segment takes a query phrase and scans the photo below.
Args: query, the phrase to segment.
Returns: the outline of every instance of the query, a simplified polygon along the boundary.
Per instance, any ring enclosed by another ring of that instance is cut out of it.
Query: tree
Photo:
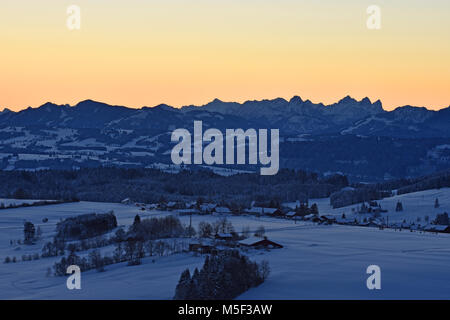
[[[36,238],[39,239],[40,239],[42,235],[42,231],[39,225],[36,230]]]
[[[190,292],[191,286],[191,278],[190,274],[189,269],[184,270],[181,275],[178,283],[176,287],[174,299],[179,300],[185,299],[188,295],[189,290]]]
[[[396,212],[400,212],[403,211],[403,207],[402,202],[398,201],[396,205]]]
[[[24,225],[24,243],[27,244],[31,244],[35,238],[35,227],[33,223],[29,222],[25,222]]]
[[[318,215],[319,213],[318,207],[316,203],[314,203],[311,205],[310,212],[313,214]]]
[[[262,225],[258,227],[254,234],[254,236],[259,237],[263,237],[265,233],[265,230],[264,225],[263,227]]]
[[[24,199],[29,198],[28,194],[26,193],[24,189],[20,188],[19,188],[12,194],[14,195],[12,195],[14,199]]]
[[[100,272],[104,271],[104,261],[99,251],[100,250],[94,250],[89,253],[89,260],[90,266]]]
[[[139,215],[140,214],[136,214],[135,218],[134,219],[133,225],[135,225],[135,226],[141,223],[141,219]]]
[[[126,240],[126,232],[122,229],[124,228],[120,228],[115,232],[114,241],[118,243]]]
[[[268,277],[270,273],[270,268],[269,263],[267,260],[262,260],[259,266],[259,269],[260,275],[263,281],[265,281]]]
[[[449,216],[447,212],[443,212],[445,213],[439,214],[437,215],[435,220],[434,223],[438,225],[450,225],[450,223]]]
[[[436,198],[435,201],[434,208],[439,208],[440,206],[438,198]]]
[[[242,231],[242,233],[241,233],[244,238],[248,238],[250,235],[250,227],[248,226],[243,226]]]
[[[251,261],[237,250],[228,250],[215,255],[207,256],[201,270],[195,269],[191,278],[187,270],[183,271],[177,286],[174,299],[206,300],[221,299],[232,299],[251,288],[261,284],[268,275],[270,270],[267,262],[264,262],[260,265]]]

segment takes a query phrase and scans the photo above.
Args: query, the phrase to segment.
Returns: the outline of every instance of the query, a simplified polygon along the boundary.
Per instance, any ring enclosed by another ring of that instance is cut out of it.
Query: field
[[[242,294],[240,299],[450,299],[450,235],[361,227],[317,224],[265,217],[244,216],[227,216],[239,233],[244,226],[249,226],[252,231],[263,224],[268,238],[283,245],[283,249],[265,250],[251,250],[247,253],[254,261],[269,260],[272,273],[263,284]],[[115,211],[119,225],[127,226],[131,224],[135,215],[139,213],[141,217],[169,215],[174,213],[151,211],[141,212],[136,206],[108,203],[81,202],[47,206],[0,210],[0,259],[16,256],[20,262],[6,264],[0,262],[0,299],[171,299],[181,272],[187,268],[193,269],[202,265],[204,257],[186,253],[162,257],[146,257],[139,266],[128,266],[124,263],[107,266],[105,272],[89,271],[82,274],[82,290],[70,290],[66,289],[66,277],[46,276],[47,271],[59,258],[44,258],[34,261],[20,261],[23,254],[30,254],[41,251],[42,245],[53,237],[56,223],[64,218],[85,213]],[[389,210],[390,219],[414,221],[420,216],[429,215],[432,219],[436,213],[447,211],[450,206],[450,189],[443,189],[398,196],[381,201],[382,206]],[[43,237],[34,245],[11,245],[9,241],[23,238],[23,220],[31,221],[42,229]],[[366,268],[370,265],[378,265],[381,269],[381,290],[368,290],[366,286]],[[343,211],[350,212],[350,208],[330,209],[326,198],[318,201],[320,214],[342,215]],[[195,228],[200,221],[213,221],[222,217],[213,215],[203,216],[194,215],[191,220]],[[393,209],[400,198],[403,203],[404,211],[398,214]],[[435,197],[439,197],[441,207],[436,211],[433,206]],[[189,224],[189,216],[181,216],[182,223]],[[42,218],[49,218],[47,223],[42,222]],[[110,246],[102,250],[111,250]]]

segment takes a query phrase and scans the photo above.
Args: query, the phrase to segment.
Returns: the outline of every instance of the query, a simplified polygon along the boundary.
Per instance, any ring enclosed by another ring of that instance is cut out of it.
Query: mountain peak
[[[1,111],[0,112],[0,113],[7,114],[8,113],[12,113],[12,111],[10,109],[6,108],[5,108]]]
[[[366,105],[370,105],[372,104],[371,100],[367,97],[364,97],[361,101],[362,104]]]
[[[290,100],[289,103],[292,104],[299,104],[303,103],[303,101],[300,96],[296,95],[297,96],[293,96]]]
[[[173,107],[166,104],[160,104],[155,106],[154,105],[153,109],[158,110],[168,110],[170,111],[174,109]]]
[[[348,95],[346,96],[339,101],[338,104],[344,103],[343,104],[353,103],[358,102],[355,99]]]
[[[81,101],[79,103],[74,106],[77,107],[85,107],[89,106],[90,107],[95,106],[102,105],[106,106],[107,104],[99,102],[89,99]]]

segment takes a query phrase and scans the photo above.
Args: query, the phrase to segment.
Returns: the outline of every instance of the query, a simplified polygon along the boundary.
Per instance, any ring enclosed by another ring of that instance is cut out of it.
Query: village
[[[316,203],[310,205],[306,202],[297,201],[293,203],[276,204],[275,202],[269,203],[264,206],[253,201],[249,208],[233,208],[229,205],[202,201],[182,202],[171,201],[152,204],[137,203],[133,203],[128,199],[123,199],[122,204],[134,205],[142,211],[163,211],[172,212],[180,216],[205,215],[214,215],[218,216],[235,215],[251,215],[257,217],[267,217],[291,220],[295,223],[299,221],[315,223],[321,225],[329,225],[333,224],[350,226],[367,227],[382,229],[388,228],[401,231],[405,230],[421,232],[444,233],[450,233],[450,225],[445,223],[441,224],[436,221],[441,216],[448,220],[448,214],[445,212],[437,216],[437,219],[431,221],[427,215],[423,219],[419,218],[414,221],[400,221],[390,222],[388,215],[384,217],[381,215],[389,211],[384,209],[379,202],[375,201],[364,202],[359,205],[353,206],[348,214],[344,213],[340,215],[332,214],[320,214]],[[232,239],[231,235],[215,235],[216,239],[227,240]],[[403,206],[400,201],[395,205],[395,212],[403,212]],[[438,201],[436,198],[435,208],[438,208]]]

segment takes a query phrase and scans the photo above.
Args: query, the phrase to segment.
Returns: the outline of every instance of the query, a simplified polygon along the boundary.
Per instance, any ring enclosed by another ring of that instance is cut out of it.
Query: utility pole
[[[192,237],[191,231],[192,229],[192,211],[190,214],[190,220],[189,229],[190,237]]]

